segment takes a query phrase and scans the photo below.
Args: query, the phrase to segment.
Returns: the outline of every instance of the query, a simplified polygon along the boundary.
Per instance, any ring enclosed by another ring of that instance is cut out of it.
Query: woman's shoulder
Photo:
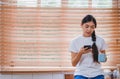
[[[72,41],[76,41],[81,39],[83,37],[79,35],[79,36],[74,37],[72,40]]]
[[[99,40],[105,41],[104,40],[104,38],[98,35],[95,37]]]

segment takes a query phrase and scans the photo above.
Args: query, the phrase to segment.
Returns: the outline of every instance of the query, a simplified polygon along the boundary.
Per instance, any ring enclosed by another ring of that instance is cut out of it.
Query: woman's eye
[[[91,26],[92,29],[96,28],[94,27],[96,26]]]
[[[86,28],[89,28],[89,26],[86,26]]]

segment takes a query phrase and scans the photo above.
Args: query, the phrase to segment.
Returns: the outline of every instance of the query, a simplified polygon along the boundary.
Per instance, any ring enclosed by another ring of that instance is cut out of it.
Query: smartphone
[[[85,48],[89,49],[93,47],[90,45],[85,45],[84,48]]]

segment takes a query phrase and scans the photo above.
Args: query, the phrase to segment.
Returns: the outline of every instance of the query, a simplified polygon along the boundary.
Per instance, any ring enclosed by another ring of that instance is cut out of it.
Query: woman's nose
[[[89,31],[92,29],[89,27],[88,30]]]

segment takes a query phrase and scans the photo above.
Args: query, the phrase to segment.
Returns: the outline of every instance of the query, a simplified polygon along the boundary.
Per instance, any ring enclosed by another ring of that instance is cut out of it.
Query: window
[[[61,0],[41,0],[40,3],[41,1],[40,5],[38,4],[39,0],[17,0],[17,6],[31,7],[38,7],[36,6],[45,7],[61,7]]]
[[[41,0],[41,7],[61,7],[61,0]]]
[[[92,3],[92,7],[95,8],[112,8],[112,0],[90,0],[92,1],[88,0],[68,0],[68,7],[75,8],[87,8],[91,6]]]
[[[98,26],[96,30],[96,33],[105,38],[105,39],[109,46],[107,51],[108,57],[108,62],[107,62],[102,65],[106,66],[114,66],[119,63],[120,63],[119,57],[120,57],[119,53],[120,51],[120,41],[119,43],[120,37],[120,8],[117,6],[120,4],[117,0],[107,1],[109,0],[104,1],[106,5],[110,5],[106,7],[104,5],[100,6],[99,5],[104,2],[102,1],[104,0],[97,0],[98,2],[93,1],[95,0],[83,0],[85,1],[79,0],[27,0],[2,0],[0,8],[0,35],[0,45],[1,49],[0,51],[1,59],[0,63],[1,67],[1,71],[65,71],[70,70],[72,66],[71,65],[70,54],[68,51],[68,47],[71,39],[80,34],[81,34],[80,22],[83,17],[87,14],[91,14],[95,16],[97,20]],[[9,3],[9,5],[7,4],[5,3]]]
[[[112,8],[112,0],[92,0],[92,7],[95,8]]]
[[[17,0],[17,6],[18,6],[31,7],[37,7],[37,0]]]
[[[68,0],[68,7],[75,8],[88,8],[89,4],[88,6],[88,0]]]

